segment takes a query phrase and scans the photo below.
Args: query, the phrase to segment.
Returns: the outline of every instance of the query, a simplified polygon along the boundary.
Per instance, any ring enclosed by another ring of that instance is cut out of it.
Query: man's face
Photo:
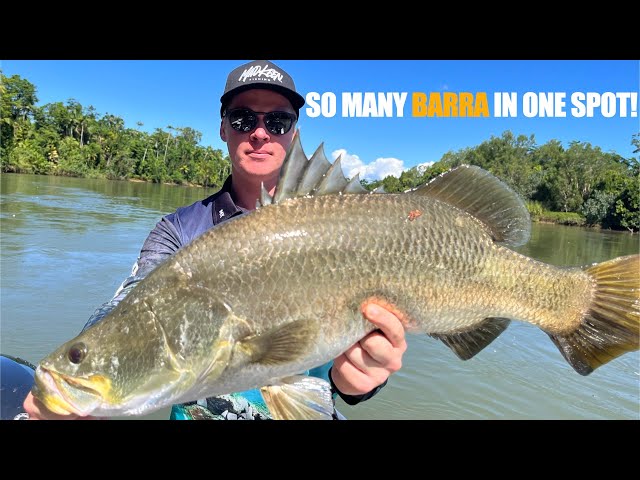
[[[227,143],[229,155],[232,162],[232,172],[235,177],[255,177],[266,178],[277,176],[282,165],[287,150],[295,133],[295,123],[288,132],[283,135],[274,134],[265,128],[264,115],[258,115],[258,123],[253,130],[246,132],[235,131],[231,126],[228,118],[223,118],[221,123],[220,132],[221,139]],[[251,89],[234,96],[227,107],[227,111],[234,108],[248,108],[256,112],[262,112],[283,111],[295,114],[295,111],[287,98],[280,94],[270,90],[260,89]]]

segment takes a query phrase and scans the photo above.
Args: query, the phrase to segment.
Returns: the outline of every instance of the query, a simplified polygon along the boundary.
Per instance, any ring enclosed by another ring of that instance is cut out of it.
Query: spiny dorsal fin
[[[455,352],[458,357],[463,360],[468,360],[474,356],[487,346],[501,334],[510,325],[510,320],[506,318],[496,318],[487,318],[476,328],[470,331],[453,334],[433,334],[432,336],[439,339]]]
[[[323,177],[331,167],[331,164],[325,156],[323,146],[323,142],[316,150],[312,156],[302,178],[298,190],[301,195],[306,195],[313,191],[321,181]]]
[[[315,195],[322,195],[342,192],[347,185],[348,182],[343,173],[341,163],[341,156],[339,156],[326,173],[315,191]]]
[[[278,203],[284,199],[298,196],[297,191],[298,185],[301,178],[308,165],[308,161],[301,144],[299,131],[297,131],[291,144],[287,152],[280,171],[280,175],[273,199],[273,203]]]
[[[368,193],[368,191],[364,188],[360,182],[359,173],[357,173],[349,182],[345,188],[343,193],[356,193],[354,194],[363,193]]]
[[[259,199],[257,200],[256,204],[256,208],[258,208],[263,205],[267,205],[272,203],[272,198],[264,186],[264,183],[261,183],[261,195]]]
[[[525,244],[529,240],[531,225],[530,215],[521,197],[507,185],[490,173],[476,166],[462,165],[435,178],[430,182],[409,192],[413,194],[429,196],[454,206],[470,214],[481,222],[488,228],[496,242],[500,242],[513,247]]]
[[[363,194],[369,192],[360,184],[359,177],[355,177],[350,182],[343,174],[340,157],[332,165],[327,159],[324,153],[322,143],[311,158],[307,159],[300,142],[300,133],[298,129],[285,157],[273,198],[264,189],[256,203],[257,208],[271,203],[276,204],[286,199],[308,195],[312,196],[345,193]]]

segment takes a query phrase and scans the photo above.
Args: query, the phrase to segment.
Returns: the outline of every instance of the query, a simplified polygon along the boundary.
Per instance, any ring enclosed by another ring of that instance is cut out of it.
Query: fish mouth
[[[93,375],[87,378],[69,376],[44,367],[40,366],[36,369],[34,395],[51,411],[56,414],[86,416],[91,414],[100,404],[104,403],[105,395],[110,389],[110,381],[101,375]]]

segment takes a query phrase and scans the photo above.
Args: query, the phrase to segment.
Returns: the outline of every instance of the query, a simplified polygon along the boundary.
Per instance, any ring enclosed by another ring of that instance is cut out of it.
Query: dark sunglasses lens
[[[251,111],[247,109],[235,109],[237,110],[232,110],[228,113],[229,121],[231,125],[236,131],[243,132],[247,132],[253,130],[257,123],[257,116]]]
[[[296,117],[288,112],[271,112],[264,114],[264,122],[267,130],[273,134],[282,135],[286,134],[291,128]],[[236,131],[243,132],[248,132],[253,130],[256,126],[258,122],[258,114],[249,109],[234,109],[229,111],[227,115],[231,125]]]
[[[265,115],[264,119],[265,125],[271,133],[279,135],[283,135],[287,133],[291,128],[295,117],[291,114],[284,112],[272,112]]]

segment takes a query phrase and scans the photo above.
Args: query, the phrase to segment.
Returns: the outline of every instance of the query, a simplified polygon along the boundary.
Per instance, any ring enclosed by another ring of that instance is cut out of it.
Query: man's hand
[[[336,387],[343,393],[349,395],[361,395],[369,392],[386,381],[390,375],[401,368],[403,355],[407,347],[404,328],[398,315],[390,310],[374,303],[364,303],[362,311],[366,319],[377,326],[379,330],[373,331],[334,360],[331,372],[332,379]]]

